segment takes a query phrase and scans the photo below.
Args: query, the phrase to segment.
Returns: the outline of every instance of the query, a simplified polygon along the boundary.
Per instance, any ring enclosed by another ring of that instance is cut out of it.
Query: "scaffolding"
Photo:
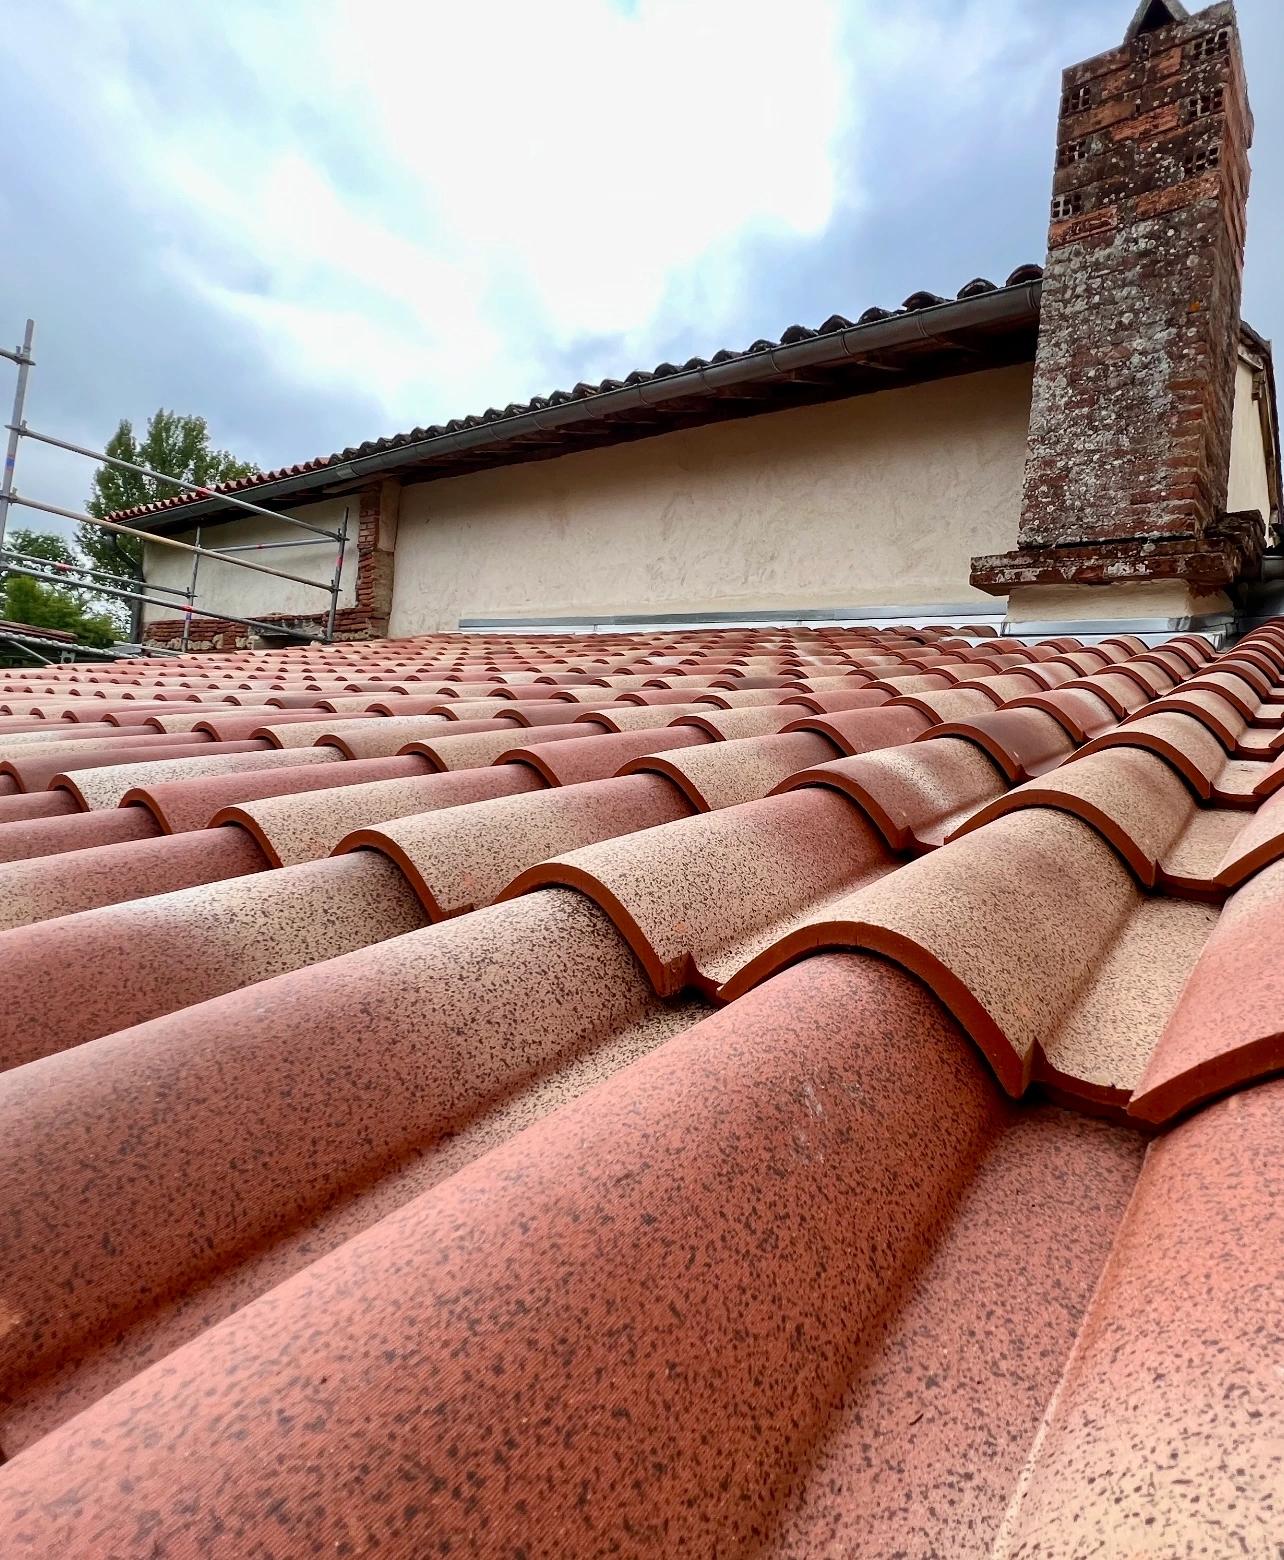
[[[80,576],[73,583],[91,593],[142,604],[179,609],[182,622],[179,654],[189,648],[193,618],[198,616],[254,629],[274,638],[329,642],[333,641],[349,530],[349,511],[345,508],[340,528],[331,530],[251,502],[31,428],[25,422],[25,406],[36,324],[28,319],[21,345],[12,351],[0,348],[0,357],[17,365],[17,376],[0,489],[0,577],[25,577],[44,584],[67,585],[67,574]],[[24,439],[147,477],[244,512],[311,533],[310,537],[213,548],[201,545],[201,525],[195,527],[195,543],[109,520],[19,494],[14,481],[17,452]],[[144,545],[164,547],[192,556],[190,580],[185,587],[154,585],[87,564],[64,565],[17,551],[5,545],[10,508],[18,507],[70,520],[141,541]],[[302,620],[293,622],[245,617],[198,604],[199,570],[204,558],[324,592],[329,597],[321,628]],[[338,547],[329,581],[295,574],[246,557],[242,553],[318,545],[313,537],[331,541]],[[175,653],[144,645],[145,653]],[[174,599],[163,600],[150,591],[159,591]]]

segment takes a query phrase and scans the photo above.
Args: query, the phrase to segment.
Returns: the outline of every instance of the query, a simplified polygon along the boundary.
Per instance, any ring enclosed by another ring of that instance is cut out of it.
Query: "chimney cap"
[[[1139,35],[1189,19],[1189,13],[1179,0],[1141,0],[1125,36],[1125,42],[1133,42]]]

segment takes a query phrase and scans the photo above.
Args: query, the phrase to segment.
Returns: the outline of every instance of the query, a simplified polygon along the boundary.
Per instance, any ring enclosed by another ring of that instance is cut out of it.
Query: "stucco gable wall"
[[[648,439],[626,445],[410,487],[403,492],[390,632],[401,635],[458,626],[460,619],[924,604],[993,601],[967,585],[971,555],[1012,547],[1016,536],[1033,369],[1018,366]]]

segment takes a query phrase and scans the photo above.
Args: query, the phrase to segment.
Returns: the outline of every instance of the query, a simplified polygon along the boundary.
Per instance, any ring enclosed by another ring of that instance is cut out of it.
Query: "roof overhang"
[[[238,490],[236,495],[270,508],[291,508],[391,477],[412,484],[502,465],[545,459],[710,423],[826,402],[978,370],[1034,361],[1042,283],[1032,280],[855,324],[790,343],[766,345],[713,362],[571,397],[561,402],[483,418],[421,438],[401,436],[283,477]],[[215,497],[168,507],[149,521],[152,529],[180,529],[239,518],[237,509]]]

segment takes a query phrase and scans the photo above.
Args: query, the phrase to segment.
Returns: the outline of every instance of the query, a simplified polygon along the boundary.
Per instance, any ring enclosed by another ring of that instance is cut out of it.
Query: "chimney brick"
[[[1018,547],[1013,554],[973,560],[973,584],[999,594],[1036,576],[1051,583],[1100,582],[1108,561],[1112,578],[1180,577],[1183,544],[1201,588],[1221,588],[1208,577],[1227,494],[1252,122],[1233,6],[1225,3],[1141,33],[1122,46],[1065,70]],[[1245,538],[1234,528],[1234,545],[1225,546],[1227,583],[1245,564]],[[1134,567],[1119,573],[1126,545],[1141,543]]]

